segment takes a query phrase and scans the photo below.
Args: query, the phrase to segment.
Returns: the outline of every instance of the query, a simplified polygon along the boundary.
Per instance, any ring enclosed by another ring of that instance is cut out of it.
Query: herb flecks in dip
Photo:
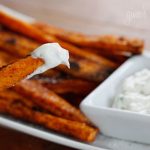
[[[135,112],[143,113],[148,114],[150,114],[150,70],[146,69],[144,69],[130,76],[126,79],[125,80],[123,84],[121,93],[117,95],[115,99],[112,107],[120,109],[123,109]]]

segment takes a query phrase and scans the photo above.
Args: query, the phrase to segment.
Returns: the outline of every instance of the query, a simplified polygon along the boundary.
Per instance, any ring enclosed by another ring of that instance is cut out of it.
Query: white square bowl
[[[140,114],[135,112],[131,112],[126,110],[121,110],[113,108],[111,108],[114,98],[120,91],[122,86],[122,82],[129,76],[135,73],[136,72],[146,68],[150,69],[150,57],[142,56],[136,56],[128,60],[122,65],[107,79],[82,101],[81,106],[80,104],[81,109],[85,114],[100,130],[102,134],[109,136],[123,139],[150,144],[150,115]]]

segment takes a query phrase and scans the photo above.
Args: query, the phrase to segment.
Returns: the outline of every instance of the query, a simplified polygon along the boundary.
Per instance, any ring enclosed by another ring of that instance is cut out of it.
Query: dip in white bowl
[[[131,111],[148,114],[150,113],[150,70],[146,69],[140,70],[142,71],[137,72],[130,76],[125,79],[122,87],[122,91],[121,93],[117,95],[115,99],[112,107],[120,109],[130,110]]]

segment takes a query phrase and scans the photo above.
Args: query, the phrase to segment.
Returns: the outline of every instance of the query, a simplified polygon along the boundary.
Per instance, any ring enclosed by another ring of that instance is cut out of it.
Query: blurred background
[[[0,4],[2,4],[39,20],[70,30],[81,32],[89,34],[108,34],[125,35],[131,37],[138,37],[144,39],[146,45],[146,49],[150,49],[150,4],[150,0],[110,0],[112,1],[104,0],[0,0]],[[11,148],[13,150],[28,150],[32,149],[41,150],[52,150],[56,149],[67,150],[73,150],[73,149],[62,146],[48,142],[14,131],[10,130],[0,127],[0,150],[6,150]]]
[[[77,1],[71,0],[27,0],[23,1],[19,0],[0,0],[1,4],[3,4],[35,18],[39,20],[53,24],[71,30],[78,31],[90,34],[112,34],[112,33],[120,35],[125,35],[135,37],[139,37],[149,41],[150,25],[150,18],[149,20],[150,12],[150,0],[110,0],[112,1],[104,0],[75,0]],[[150,48],[149,42],[146,43],[146,48]]]

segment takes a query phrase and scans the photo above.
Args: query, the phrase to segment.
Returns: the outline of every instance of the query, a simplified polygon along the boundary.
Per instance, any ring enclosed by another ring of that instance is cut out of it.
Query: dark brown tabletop
[[[0,126],[0,150],[75,150],[71,148],[70,148],[60,145],[47,141],[37,138],[34,137],[20,132],[3,127]]]

